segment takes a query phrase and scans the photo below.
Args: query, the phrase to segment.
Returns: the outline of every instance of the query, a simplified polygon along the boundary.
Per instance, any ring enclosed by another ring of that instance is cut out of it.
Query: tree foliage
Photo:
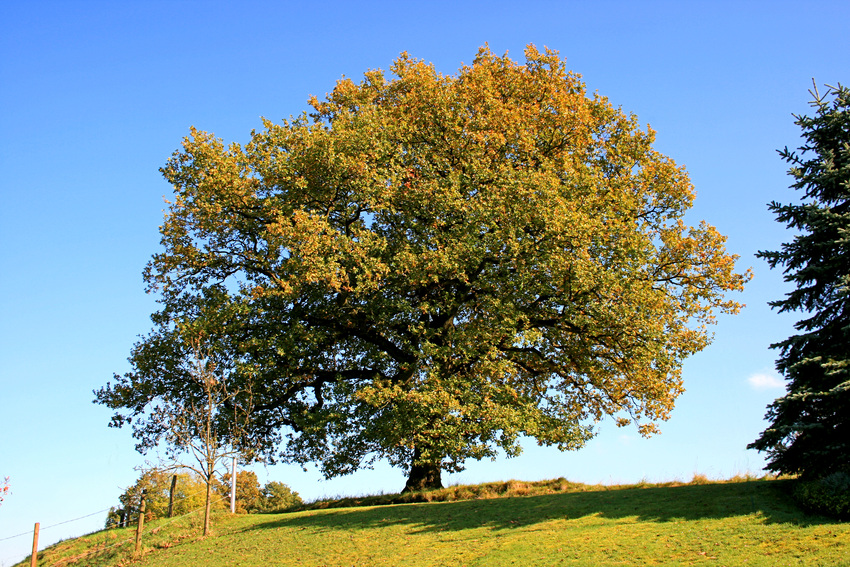
[[[778,220],[797,232],[791,241],[782,245],[781,250],[759,252],[772,268],[784,266],[785,280],[797,287],[784,298],[769,304],[780,312],[802,311],[807,316],[794,325],[799,333],[771,346],[779,350],[777,369],[787,378],[787,394],[769,405],[766,418],[772,423],[750,447],[767,452],[769,470],[815,478],[850,470],[850,301],[850,157],[850,89],[840,86],[828,89],[823,95],[813,91],[815,117],[797,116],[795,123],[801,127],[804,143],[797,152],[784,149],[779,153],[791,166],[789,173],[795,180],[791,187],[802,192],[801,202],[789,204],[771,203],[769,207]]]
[[[261,488],[256,473],[241,469],[237,474],[236,513],[269,513],[278,512],[303,504],[302,500],[297,492],[293,491],[286,484],[276,481],[271,481]],[[230,494],[230,473],[223,475],[221,481],[216,484],[216,491],[229,502]]]
[[[195,473],[176,473],[168,470],[152,469],[143,472],[137,481],[119,496],[119,504],[110,509],[105,524],[106,528],[120,527],[123,519],[126,523],[134,522],[138,515],[141,496],[144,491],[146,506],[146,521],[167,517],[173,476],[177,477],[172,505],[172,516],[180,516],[205,508],[206,496],[206,481]],[[279,512],[303,503],[298,493],[282,482],[272,481],[260,488],[256,473],[241,469],[237,474],[237,513],[270,512]],[[230,501],[230,477],[229,473],[213,481],[214,495],[210,508],[221,511],[228,510]]]
[[[271,513],[279,512],[304,504],[298,492],[292,491],[289,486],[283,483],[275,481],[271,481],[265,485],[261,491],[255,511]]]
[[[137,406],[132,417],[116,414],[110,425],[120,426],[136,417],[134,436],[138,439],[137,450],[144,453],[159,446],[164,440],[166,455],[172,463],[167,469],[189,469],[205,481],[206,487],[204,525],[204,535],[208,534],[214,486],[220,463],[228,457],[250,458],[248,445],[244,443],[244,425],[251,411],[251,390],[241,389],[231,378],[233,361],[222,357],[219,350],[207,347],[203,330],[187,322],[153,334],[135,347],[132,359],[136,371],[121,377],[116,376],[118,383],[114,387],[110,384],[96,392],[96,401],[114,408],[127,407],[128,401]]]
[[[567,71],[558,54],[528,46],[524,65],[481,48],[473,63],[449,77],[404,53],[391,67],[394,78],[369,70],[359,84],[344,78],[324,100],[311,98],[313,112],[255,131],[247,145],[225,145],[212,135],[194,129],[162,171],[176,192],[161,229],[164,250],[154,256],[145,273],[150,288],[160,293],[163,309],[154,316],[156,330],[134,348],[134,370],[100,393],[100,401],[117,409],[116,424],[145,415],[154,392],[176,387],[172,368],[179,366],[182,327],[203,328],[218,359],[229,364],[229,376],[253,395],[251,434],[266,455],[300,463],[317,462],[326,476],[346,474],[384,458],[409,472],[408,488],[439,485],[441,470],[460,470],[465,460],[519,453],[521,435],[564,449],[579,449],[593,434],[593,423],[613,415],[621,426],[634,421],[646,435],[667,418],[682,387],[680,370],[683,359],[710,343],[706,326],[717,311],[736,312],[740,306],[723,295],[742,288],[749,275],[736,273],[722,236],[706,222],[692,228],[682,221],[695,196],[685,170],[652,148],[654,133],[598,95],[589,95],[579,76]],[[136,425],[143,440],[150,433]]]
[[[257,476],[253,471],[239,470],[236,476],[236,513],[244,514],[255,510],[260,506],[261,492],[259,482]],[[229,503],[231,496],[231,473],[229,472],[222,476],[221,480],[215,482],[215,491]]]
[[[146,520],[167,517],[173,476],[177,476],[173,501],[172,516],[179,516],[205,507],[206,484],[203,479],[194,474],[152,469],[142,473],[137,481],[119,496],[119,505],[111,509],[106,520],[106,528],[117,527],[123,517],[129,522],[138,514],[142,493],[145,493]],[[223,509],[225,504],[221,501],[214,501],[213,508]]]

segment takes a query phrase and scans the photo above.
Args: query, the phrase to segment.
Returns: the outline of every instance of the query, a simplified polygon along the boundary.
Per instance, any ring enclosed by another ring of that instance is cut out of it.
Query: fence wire
[[[73,522],[93,516],[104,512],[108,512],[111,508],[106,509],[91,513],[81,517],[56,523],[49,526],[41,527],[39,529],[40,532],[57,526]],[[0,541],[4,541],[32,534],[32,530],[15,535],[2,538],[0,538]]]
[[[73,560],[75,561],[96,553],[100,553],[135,540],[135,534],[127,539],[119,541],[106,547],[93,550],[84,554],[61,560],[53,565],[58,565]],[[113,507],[104,509],[72,519],[63,521],[43,527],[39,526],[39,533],[52,528],[77,521],[110,511]],[[206,505],[202,506],[194,509],[179,516],[171,518],[166,522],[157,526],[157,530],[176,521],[205,509]],[[25,536],[32,536],[33,530],[14,535],[0,538],[0,542],[9,540]],[[231,498],[223,496],[210,502],[211,505],[230,499]]]
[[[104,552],[115,547],[129,543],[134,543],[135,539],[135,535],[108,546],[102,548],[98,548],[83,554],[59,560],[58,562],[51,564],[55,567],[71,561],[75,561],[95,554]],[[203,510],[207,506],[204,505],[179,516],[171,518],[166,522],[157,526],[158,530],[178,520]],[[211,500],[210,504],[214,504],[229,499],[229,497],[222,497],[216,500]]]

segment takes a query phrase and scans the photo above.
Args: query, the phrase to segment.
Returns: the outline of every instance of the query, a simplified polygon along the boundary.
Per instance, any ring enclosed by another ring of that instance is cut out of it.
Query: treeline
[[[142,494],[145,493],[145,521],[161,518],[179,516],[204,507],[206,487],[204,480],[192,473],[178,473],[156,469],[144,472],[134,484],[126,489],[119,497],[119,506],[111,507],[105,524],[106,528],[122,527],[138,515]],[[284,483],[273,481],[261,487],[256,474],[250,471],[238,471],[237,476],[236,513],[271,513],[283,511],[304,504],[297,492],[293,491]],[[230,507],[230,474],[226,474],[213,482],[213,509],[224,510]]]

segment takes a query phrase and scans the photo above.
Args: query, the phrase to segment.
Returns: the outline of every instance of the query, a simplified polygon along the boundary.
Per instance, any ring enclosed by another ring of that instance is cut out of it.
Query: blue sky
[[[812,77],[820,84],[850,80],[850,4],[843,1],[799,2],[485,2],[371,3],[364,7],[351,2],[200,2],[178,1],[99,2],[4,2],[0,8],[0,445],[0,477],[11,476],[12,493],[0,507],[0,567],[29,553],[30,536],[6,539],[42,523],[42,544],[99,529],[106,514],[47,528],[109,507],[138,474],[133,468],[143,463],[128,432],[106,428],[110,411],[92,404],[92,391],[128,368],[126,358],[135,339],[148,331],[155,298],[145,294],[140,271],[159,245],[158,227],[170,188],[157,172],[193,125],[230,141],[245,142],[262,117],[277,121],[305,110],[308,96],[328,93],[342,74],[355,79],[368,69],[385,68],[404,50],[451,74],[485,43],[520,60],[526,43],[555,48],[589,86],[658,131],[656,148],[687,168],[698,193],[689,221],[707,220],[729,237],[728,246],[756,276],[739,299],[748,307],[737,317],[719,317],[714,344],[685,363],[686,390],[661,435],[644,441],[633,431],[602,422],[599,436],[580,451],[568,454],[530,444],[523,457],[470,464],[467,471],[447,477],[450,483],[560,477],[595,483],[689,479],[695,472],[719,478],[763,469],[763,457],[744,448],[764,427],[765,406],[780,394],[768,345],[790,335],[795,317],[775,315],[765,304],[789,291],[781,276],[753,256],[758,249],[774,249],[790,237],[767,211],[766,202],[795,198],[776,148],[797,145],[800,136],[791,113],[807,113]],[[306,497],[398,491],[405,481],[401,472],[385,467],[326,482],[312,469],[255,467],[261,482],[283,481]]]

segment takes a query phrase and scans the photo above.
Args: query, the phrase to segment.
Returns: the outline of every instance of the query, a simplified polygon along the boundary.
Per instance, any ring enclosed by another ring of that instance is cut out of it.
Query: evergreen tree
[[[801,311],[807,316],[795,324],[798,333],[772,346],[781,352],[776,366],[788,381],[788,393],[771,404],[766,416],[772,423],[750,447],[769,454],[768,470],[814,478],[841,471],[850,472],[850,314],[850,150],[850,90],[840,85],[829,88],[823,95],[813,90],[815,117],[795,116],[797,125],[802,128],[804,143],[796,152],[785,149],[779,153],[791,166],[789,173],[795,181],[791,187],[804,193],[800,203],[783,205],[773,201],[769,206],[779,221],[798,232],[790,243],[784,243],[780,251],[760,251],[758,256],[766,259],[771,268],[783,266],[786,281],[794,283],[797,289],[769,305],[780,312]]]

